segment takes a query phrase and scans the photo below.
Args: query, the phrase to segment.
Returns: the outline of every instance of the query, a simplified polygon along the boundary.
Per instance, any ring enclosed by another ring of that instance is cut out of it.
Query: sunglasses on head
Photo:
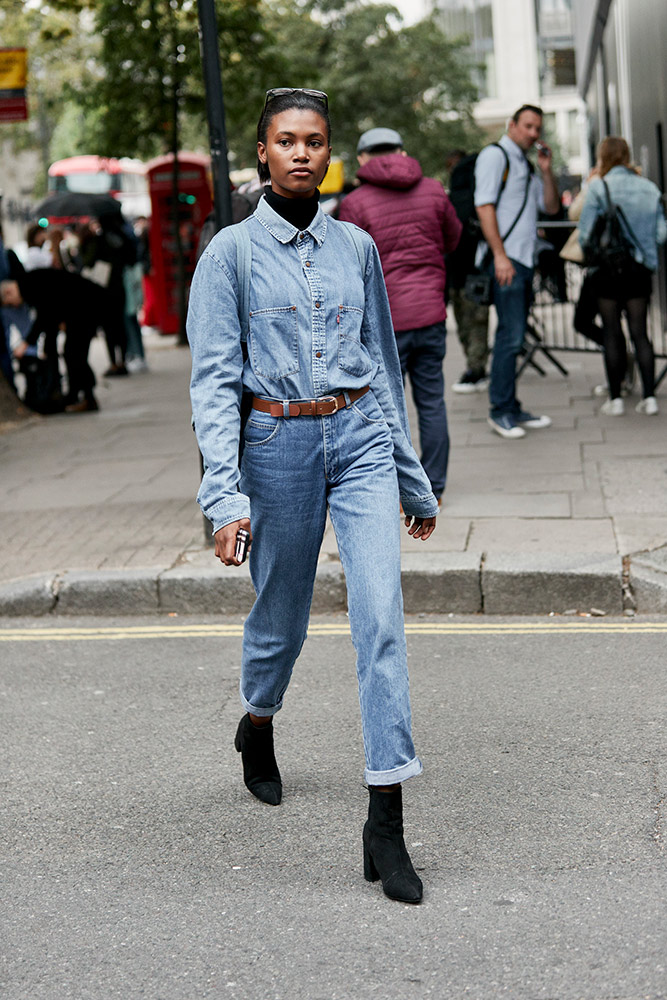
[[[326,110],[328,110],[328,96],[325,92],[318,90],[303,88],[274,88],[267,91],[266,94],[264,109],[273,100],[279,97],[286,96],[298,93],[304,94],[322,102]]]

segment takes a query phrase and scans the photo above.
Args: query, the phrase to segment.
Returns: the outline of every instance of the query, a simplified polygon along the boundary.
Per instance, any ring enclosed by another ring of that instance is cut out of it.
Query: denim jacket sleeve
[[[425,473],[411,443],[402,377],[388,299],[378,251],[373,241],[369,239],[366,251],[366,265],[364,277],[365,295],[365,308],[361,334],[362,342],[378,367],[371,383],[371,388],[383,412],[393,438],[394,446],[394,458],[397,469],[401,501],[405,514],[420,517],[432,517],[438,514],[438,505]]]
[[[584,248],[589,239],[594,224],[597,217],[604,209],[598,193],[595,181],[591,181],[583,203],[579,220],[578,233],[579,244]]]
[[[205,468],[197,499],[202,511],[213,524],[214,532],[228,523],[250,516],[250,500],[236,489],[240,476],[238,464],[243,359],[237,297],[238,293],[236,277],[220,258],[207,249],[198,263],[191,287],[187,321],[187,331],[192,354],[191,397],[194,425]]]

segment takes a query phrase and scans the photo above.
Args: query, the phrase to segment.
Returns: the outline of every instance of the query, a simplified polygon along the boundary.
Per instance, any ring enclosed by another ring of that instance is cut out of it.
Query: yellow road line
[[[66,625],[23,628],[0,627],[0,642],[41,642],[112,641],[138,639],[239,638],[243,633],[243,624],[186,624],[165,622],[153,625],[72,627]],[[592,620],[529,622],[407,622],[405,628],[407,635],[441,636],[454,635],[476,636],[485,635],[528,635],[601,633],[608,634],[650,634],[667,632],[667,622],[611,621],[596,619]],[[350,635],[348,622],[335,623],[313,623],[309,628],[309,637]]]

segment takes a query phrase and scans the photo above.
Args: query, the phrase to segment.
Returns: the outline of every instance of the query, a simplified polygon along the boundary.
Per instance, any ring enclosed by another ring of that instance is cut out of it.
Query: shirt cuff
[[[230,523],[250,517],[250,502],[247,496],[239,492],[214,504],[210,509],[206,510],[202,507],[203,512],[207,519],[213,523],[213,535],[221,528]]]
[[[436,517],[439,512],[438,502],[433,493],[422,496],[406,496],[402,494],[400,496],[402,506],[405,515],[422,518]]]

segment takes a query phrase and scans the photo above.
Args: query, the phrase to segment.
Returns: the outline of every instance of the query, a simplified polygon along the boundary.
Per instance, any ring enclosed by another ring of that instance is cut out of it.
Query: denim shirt
[[[612,202],[621,206],[636,240],[632,239],[634,257],[652,272],[658,269],[657,245],[664,243],[667,238],[667,230],[660,192],[654,183],[622,166],[615,166],[604,176]],[[579,223],[579,241],[583,248],[591,234],[596,218],[607,209],[606,193],[601,178],[594,178],[589,185]],[[621,219],[625,235],[631,237]]]
[[[436,516],[439,507],[411,443],[400,365],[379,256],[372,238],[360,230],[365,248],[364,274],[352,239],[345,229],[350,224],[334,221],[319,208],[311,224],[301,233],[261,199],[253,216],[238,224],[248,227],[252,248],[247,361],[243,360],[238,305],[242,276],[236,276],[236,245],[227,228],[219,232],[208,245],[197,266],[190,291],[187,330],[192,353],[191,396],[196,432],[206,469],[197,498],[214,531],[228,523],[251,515],[249,498],[237,490],[240,477],[238,458],[241,395],[243,390],[264,398],[292,401],[333,394],[370,385],[392,433],[401,500],[405,514],[421,517]]]

